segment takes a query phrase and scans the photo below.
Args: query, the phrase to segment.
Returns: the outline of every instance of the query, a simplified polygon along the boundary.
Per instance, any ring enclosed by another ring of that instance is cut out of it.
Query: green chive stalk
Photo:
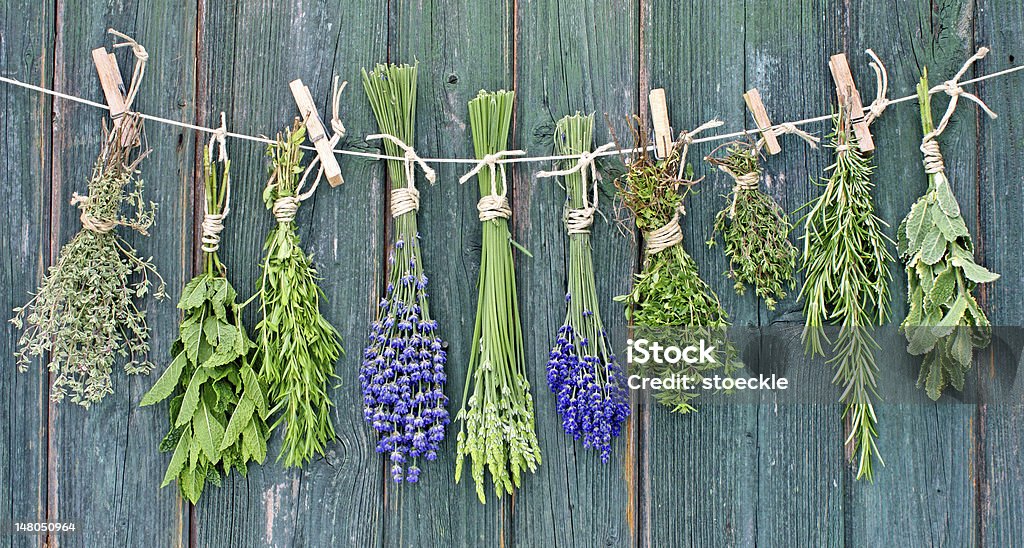
[[[799,295],[804,304],[805,325],[803,338],[807,352],[812,355],[824,355],[823,341],[829,342],[824,333],[825,323],[838,325],[840,329],[832,345],[832,356],[828,361],[836,370],[832,382],[842,388],[840,399],[845,405],[844,415],[849,432],[846,442],[857,462],[857,479],[872,478],[874,457],[882,460],[876,444],[878,421],[873,404],[875,398],[878,369],[875,352],[879,349],[871,331],[888,320],[889,284],[891,277],[887,263],[893,260],[888,248],[891,241],[884,231],[886,223],[876,216],[871,192],[874,187],[870,180],[873,168],[868,157],[861,153],[845,112],[840,111],[833,119],[833,132],[830,137],[830,147],[835,150],[835,163],[827,168],[828,174],[822,195],[813,201],[805,220],[802,263],[806,278]]]
[[[476,319],[462,407],[456,418],[462,423],[457,439],[456,483],[460,480],[464,458],[469,457],[473,463],[471,473],[480,502],[485,504],[484,469],[490,471],[497,497],[520,486],[520,474],[524,470],[534,471],[541,461],[540,448],[535,434],[533,402],[526,374],[523,339],[518,308],[511,236],[507,218],[499,217],[482,222],[482,242]],[[482,92],[468,104],[475,154],[478,159],[506,149],[509,135],[514,95],[512,91]],[[502,176],[485,166],[479,173],[478,182],[481,197],[507,193]],[[492,190],[492,179],[497,188]]]

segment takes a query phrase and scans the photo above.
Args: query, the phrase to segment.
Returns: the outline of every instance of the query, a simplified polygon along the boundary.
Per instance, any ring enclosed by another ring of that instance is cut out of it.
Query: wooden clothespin
[[[120,131],[122,143],[126,144],[135,139],[135,128],[122,128],[128,109],[126,103],[126,91],[114,53],[107,51],[104,47],[93,49],[91,53],[104,95],[115,130]]]
[[[664,88],[657,88],[651,90],[649,94],[649,100],[653,126],[655,135],[654,135],[657,156],[660,158],[666,158],[670,153],[674,145],[674,141],[667,111],[667,107]]]
[[[302,83],[301,79],[297,79],[288,84],[307,129],[307,136],[315,147],[326,177],[333,188],[339,185],[343,182],[341,171],[325,128],[309,89]]]
[[[829,61],[829,67],[836,86],[837,95],[841,105],[849,110],[846,115],[850,117],[859,145],[860,150],[864,152],[871,152],[875,148],[868,124],[865,120],[865,115],[862,100],[854,82],[847,58],[843,52],[832,56]]]
[[[773,155],[782,151],[776,135],[771,129],[773,124],[764,105],[760,94],[758,88],[752,88],[743,94],[743,98],[748,108],[752,114],[758,129],[761,134],[768,152]]]

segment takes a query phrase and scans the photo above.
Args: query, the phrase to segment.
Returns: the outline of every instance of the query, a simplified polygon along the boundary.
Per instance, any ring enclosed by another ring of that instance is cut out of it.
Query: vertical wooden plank
[[[513,86],[513,1],[483,3],[464,0],[448,0],[428,3],[392,3],[392,29],[389,61],[395,63],[419,63],[417,107],[417,149],[421,155],[473,158],[467,103],[481,89],[496,90]],[[459,185],[458,178],[473,166],[464,164],[437,164],[437,184],[430,186],[420,178],[421,204],[419,219],[425,268],[430,281],[430,306],[448,344],[447,393],[452,418],[460,408],[475,317],[480,253],[480,224],[475,206],[479,195],[475,183]],[[495,499],[489,487],[487,504],[481,507],[468,472],[457,486],[454,482],[456,436],[460,424],[452,421],[438,461],[425,464],[418,484],[397,486],[385,477],[387,500],[383,532],[387,546],[495,546],[512,542],[507,526],[510,498]],[[353,101],[366,103],[361,85],[357,85]],[[528,473],[523,476],[526,484],[539,479]],[[383,230],[383,222],[375,230]]]
[[[0,88],[4,155],[0,155],[0,167],[8,174],[5,215],[6,222],[0,224],[0,240],[4,247],[0,284],[5,289],[0,297],[0,312],[9,318],[12,308],[25,304],[45,269],[49,252],[49,236],[51,137],[51,98],[30,91],[5,85]],[[41,360],[35,360],[24,374],[16,372],[13,357],[20,331],[5,321],[0,352],[4,368],[0,377],[0,527],[0,547],[38,545],[45,535],[13,534],[13,523],[41,521],[46,518],[48,376]],[[41,86],[52,86],[54,12],[51,4],[23,1],[6,3],[0,22],[0,74]]]
[[[154,376],[126,378],[121,370],[115,370],[114,392],[88,412],[70,403],[51,405],[49,520],[78,523],[79,535],[51,538],[55,545],[156,544],[185,545],[188,541],[187,511],[174,490],[159,488],[168,461],[156,449],[166,430],[166,415],[138,408],[137,402],[163,368],[176,332],[177,316],[174,305],[191,261],[190,187],[193,174],[192,134],[170,126],[146,123],[146,132],[152,152],[141,166],[147,198],[160,203],[156,223],[149,238],[124,233],[142,256],[153,256],[158,269],[168,284],[169,298],[161,303],[147,298],[144,306],[151,331],[151,355],[158,368]],[[195,4],[164,1],[141,6],[88,4],[58,2],[55,87],[61,91],[102,101],[95,70],[87,52],[96,46],[112,44],[105,30],[111,26],[136,38],[151,52],[146,75],[134,107],[140,111],[182,121],[193,121]],[[54,218],[51,262],[59,247],[79,230],[78,211],[68,203],[73,192],[83,192],[101,145],[100,121],[104,112],[68,103],[59,103],[54,138],[53,202]],[[121,68],[133,66],[126,49],[120,49],[118,55]]]
[[[537,431],[545,462],[534,477],[528,476],[512,510],[512,535],[518,544],[547,543],[562,546],[619,546],[636,544],[636,486],[634,429],[624,425],[621,437],[613,441],[613,456],[605,465],[597,452],[585,449],[564,432],[546,376],[548,355],[566,315],[565,295],[569,263],[568,240],[562,221],[565,192],[557,178],[536,179],[533,174],[550,165],[529,163],[515,169],[514,217],[515,238],[534,254],[532,258],[518,254],[518,268],[528,368],[534,396]],[[515,146],[535,157],[552,153],[554,125],[563,115],[594,112],[594,148],[612,140],[605,116],[613,122],[618,139],[631,138],[625,116],[639,109],[639,3],[621,0],[599,3],[574,1],[524,0],[517,2],[517,103]],[[611,194],[599,195],[599,204],[607,219],[596,217],[592,235],[594,265],[602,316],[612,337],[613,348],[625,348],[625,322],[621,305],[612,301],[612,296],[627,293],[635,266],[636,249],[630,233],[617,226]],[[613,187],[609,176],[604,184],[610,193]],[[621,165],[616,157],[606,163]]]
[[[643,425],[640,444],[648,448],[641,465],[641,501],[645,531],[642,546],[697,545],[754,544],[757,500],[755,475],[749,472],[757,469],[757,406],[750,404],[703,405],[697,400],[697,412],[683,417],[652,401],[648,422]],[[743,58],[744,1],[738,0],[701,0],[687,4],[657,2],[645,3],[641,20],[644,76],[639,94],[644,98],[650,88],[665,87],[671,124],[676,133],[717,117],[728,123],[717,132],[735,131],[746,114],[741,94],[745,87],[741,65]],[[709,175],[686,200],[687,215],[681,220],[685,248],[695,260],[701,277],[715,290],[735,326],[756,326],[758,317],[753,299],[737,296],[725,275],[726,261],[719,248],[709,249],[704,243],[712,233],[714,215],[724,206],[722,197],[729,189],[701,159],[718,143],[691,147],[688,160],[694,165],[695,176]],[[756,358],[757,349],[751,349],[743,359]]]
[[[1024,216],[1021,211],[1024,177],[1024,141],[1021,137],[1024,130],[1020,97],[1022,76],[1018,73],[985,82],[973,90],[1000,115],[996,121],[982,120],[980,127],[979,155],[978,214],[977,254],[985,265],[1003,277],[980,291],[983,306],[995,326],[1015,328],[1024,325],[1024,302],[1020,290],[1024,275],[1020,249],[1020,236],[1024,231]],[[1020,375],[1015,364],[999,363],[991,351],[981,353],[976,364],[980,385],[993,387],[991,392],[1005,396],[997,403],[980,406],[974,430],[977,435],[977,461],[979,544],[986,546],[1004,546],[1024,538],[1024,524],[1015,517],[1020,500],[1024,499],[1024,454],[1021,439],[1024,428]],[[977,11],[977,44],[991,46],[992,52],[979,64],[979,75],[1024,62],[1024,50],[1018,36],[1024,26],[1024,11],[999,2],[982,2]]]
[[[835,404],[839,390],[830,383],[832,368],[821,360],[807,358],[799,338],[803,327],[802,304],[796,300],[803,277],[798,274],[796,287],[770,312],[759,302],[759,325],[762,329],[760,372],[784,374],[793,388],[788,392],[763,393],[757,419],[758,470],[757,477],[758,509],[756,528],[758,545],[836,545],[843,536],[843,439],[841,408]],[[745,17],[745,88],[758,87],[774,123],[797,120],[828,113],[836,94],[827,67],[829,55],[840,49],[838,32],[842,25],[842,9],[822,9],[817,1],[747,3]],[[826,149],[813,150],[795,136],[781,136],[782,153],[761,158],[764,174],[760,188],[778,200],[795,225],[791,238],[795,243],[803,232],[798,210],[821,192],[815,184],[831,160]],[[827,136],[831,126],[826,122],[802,128],[823,137]],[[723,185],[731,184],[725,176],[719,174],[709,177]],[[756,127],[750,115],[744,114],[745,128]],[[746,298],[743,305],[749,306],[754,297]]]
[[[927,402],[915,390],[916,398],[893,396],[876,408],[879,416],[879,448],[887,466],[877,469],[875,483],[848,481],[847,543],[870,545],[895,542],[964,545],[973,543],[975,528],[972,419],[975,412],[974,406]],[[870,46],[880,55],[888,68],[891,97],[913,94],[922,68],[927,65],[932,82],[938,83],[952,75],[973,51],[973,4],[958,0],[885,5],[867,1],[855,1],[849,6],[850,22],[847,52],[860,87],[873,90],[874,76],[861,52]],[[919,110],[915,102],[888,109],[873,130],[876,144],[874,174],[876,205],[880,216],[895,228],[915,201],[927,187],[918,151],[921,137]],[[941,138],[947,173],[970,231],[977,235],[975,108],[964,105]],[[901,353],[898,360],[881,360],[879,384],[884,393],[894,387],[907,387],[916,380],[920,362]],[[906,277],[899,261],[893,267],[891,326],[898,326],[905,316]],[[946,98],[937,96],[932,107],[939,113],[945,106]]]
[[[284,470],[274,461],[280,449],[280,432],[273,436],[266,465],[252,468],[247,478],[232,476],[223,487],[206,492],[195,509],[196,546],[328,546],[335,545],[380,546],[383,471],[362,416],[362,400],[357,379],[361,350],[381,287],[382,165],[339,155],[346,184],[332,189],[326,182],[299,209],[297,221],[303,245],[313,256],[327,298],[321,309],[341,333],[346,353],[335,366],[340,378],[331,398],[335,405],[332,418],[338,437],[325,456],[299,469]],[[370,110],[360,91],[359,68],[386,57],[387,6],[384,0],[370,4],[345,0],[265,2],[202,2],[200,6],[200,110],[210,126],[217,111],[226,110],[229,128],[245,133],[275,135],[299,115],[287,83],[298,77],[309,87],[322,115],[329,119],[332,76],[336,73],[351,84],[342,98],[342,119],[349,133],[340,146],[365,146],[360,137],[376,130]],[[234,192],[222,250],[231,281],[243,296],[257,290],[264,240],[274,220],[260,198],[266,181],[267,165],[263,145],[231,141]],[[245,318],[251,328],[258,322],[258,306],[250,306]]]

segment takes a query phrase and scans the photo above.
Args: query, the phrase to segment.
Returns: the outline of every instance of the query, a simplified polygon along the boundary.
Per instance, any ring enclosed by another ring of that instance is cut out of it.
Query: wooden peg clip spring
[[[664,88],[657,88],[651,90],[649,94],[649,102],[652,118],[652,125],[654,129],[656,153],[658,158],[667,158],[671,151],[674,144],[674,141],[667,111],[667,106]]]
[[[300,78],[289,83],[290,89],[307,128],[307,136],[315,147],[326,177],[333,188],[343,183],[340,167],[337,161],[325,127],[319,115],[310,91],[302,82]]]
[[[859,93],[854,82],[847,58],[843,52],[832,56],[829,61],[829,68],[836,86],[836,91],[841,107],[848,109],[846,113],[851,122],[858,141],[860,150],[864,152],[871,152],[875,148],[868,124],[865,120],[864,107]]]
[[[758,89],[752,88],[743,94],[743,98],[752,115],[765,143],[766,148],[771,155],[778,154],[781,150],[777,137],[771,129],[773,124],[764,105]]]

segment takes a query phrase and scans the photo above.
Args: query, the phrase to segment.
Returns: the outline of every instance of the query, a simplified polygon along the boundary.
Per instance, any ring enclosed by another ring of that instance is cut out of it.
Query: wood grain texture
[[[529,545],[541,531],[557,546],[622,546],[636,543],[636,482],[634,429],[624,425],[622,436],[613,441],[613,457],[604,465],[596,451],[588,450],[565,434],[546,378],[547,358],[566,313],[565,299],[570,249],[562,218],[566,195],[559,178],[533,178],[533,172],[549,166],[525,165],[514,169],[513,225],[515,238],[531,251],[533,258],[516,255],[527,361],[544,464],[517,495],[512,514],[512,533],[517,545]],[[594,148],[614,139],[605,120],[613,121],[615,134],[622,138],[630,135],[623,114],[638,107],[636,96],[639,85],[638,25],[639,15],[636,4],[620,1],[600,3],[539,0],[521,0],[516,4],[518,31],[514,147],[536,156],[552,153],[554,126],[561,117],[579,112],[594,113]],[[591,237],[601,316],[612,336],[613,349],[625,347],[625,327],[621,304],[611,301],[612,296],[626,293],[635,265],[636,249],[630,232],[620,230],[610,195],[598,196],[605,220],[598,214]],[[612,190],[610,176],[604,186]]]
[[[313,256],[327,298],[321,309],[341,334],[346,353],[336,364],[337,386],[331,395],[335,406],[331,417],[338,436],[323,459],[315,459],[302,469],[284,470],[274,462],[280,450],[280,433],[274,433],[266,466],[255,468],[247,478],[232,476],[224,489],[209,491],[195,508],[196,546],[276,546],[381,545],[382,468],[363,420],[358,375],[362,344],[375,307],[383,278],[380,268],[382,232],[366,228],[381,226],[382,182],[379,164],[339,157],[346,184],[333,189],[325,183],[300,207],[296,221],[304,249]],[[351,84],[343,96],[342,119],[349,133],[343,146],[359,145],[359,137],[375,130],[370,110],[359,88],[359,68],[386,56],[386,4],[344,1],[318,2],[301,0],[279,3],[207,2],[201,6],[201,100],[206,117],[225,109],[230,127],[251,134],[282,131],[299,114],[286,83],[298,77],[309,87],[321,113],[329,119],[332,78],[335,73]],[[221,249],[233,283],[243,296],[257,291],[263,243],[274,219],[260,199],[266,182],[267,164],[263,146],[232,142],[233,180],[236,192],[226,230],[229,235]],[[250,326],[257,324],[258,307],[251,306],[246,317]],[[243,527],[224,527],[234,518],[247,525]]]
[[[0,311],[7,316],[13,308],[25,304],[48,263],[49,249],[51,130],[49,122],[52,115],[51,99],[4,85],[0,90],[0,112],[4,121],[0,165],[7,176],[6,223],[0,223],[0,240],[3,246],[0,263]],[[47,479],[48,376],[43,360],[33,360],[26,373],[17,373],[13,357],[20,331],[5,321],[0,345],[0,456],[0,533],[0,547],[37,545],[46,536],[10,535],[8,529],[15,522],[43,521],[46,516]],[[52,86],[53,70],[52,34],[55,15],[51,7],[37,8],[35,2],[10,2],[0,17],[0,74],[45,86]]]
[[[159,489],[167,461],[155,449],[166,430],[166,415],[150,409],[138,409],[137,402],[156,377],[126,377],[119,367],[114,368],[114,393],[88,411],[69,403],[51,404],[49,520],[78,523],[78,535],[50,536],[52,545],[91,546],[102,544],[148,545],[152,544],[185,545],[188,541],[187,509],[173,489]],[[86,51],[112,42],[105,29],[112,27],[138,39],[151,53],[135,109],[186,122],[194,118],[194,64],[180,60],[194,58],[195,17],[181,15],[195,12],[195,5],[188,2],[117,6],[57,2],[57,22],[75,21],[57,26],[55,87],[65,92],[102,101],[95,70]],[[151,331],[151,357],[161,372],[176,336],[178,316],[173,305],[189,271],[191,251],[187,236],[191,234],[190,187],[193,177],[192,135],[172,126],[147,124],[146,133],[152,152],[140,167],[148,198],[160,204],[156,224],[149,238],[121,232],[143,257],[154,256],[155,265],[167,283],[168,299],[160,303],[148,297],[143,304]],[[52,261],[58,248],[80,229],[77,209],[68,203],[73,192],[84,192],[101,144],[100,111],[66,103],[59,105],[54,133]],[[125,48],[117,52],[123,74],[133,62]]]
[[[390,53],[387,60],[396,64],[419,62],[417,93],[417,149],[421,155],[472,158],[473,152],[467,104],[480,89],[495,90],[513,86],[513,2],[447,1],[424,3],[393,3],[391,16]],[[429,185],[420,177],[421,207],[418,218],[425,272],[429,278],[430,308],[440,327],[442,337],[448,342],[447,357],[449,412],[453,418],[461,406],[475,318],[480,252],[481,224],[477,217],[478,188],[475,182],[460,185],[457,180],[473,166],[454,164],[437,165],[437,184]],[[425,464],[418,485],[395,485],[387,475],[383,535],[387,546],[492,546],[513,544],[507,523],[512,499],[495,499],[490,488],[486,506],[479,505],[467,467],[461,483],[454,484],[456,436],[461,425],[453,420],[437,461]],[[526,484],[538,480],[529,473],[522,475]],[[360,85],[357,101],[366,101]]]

